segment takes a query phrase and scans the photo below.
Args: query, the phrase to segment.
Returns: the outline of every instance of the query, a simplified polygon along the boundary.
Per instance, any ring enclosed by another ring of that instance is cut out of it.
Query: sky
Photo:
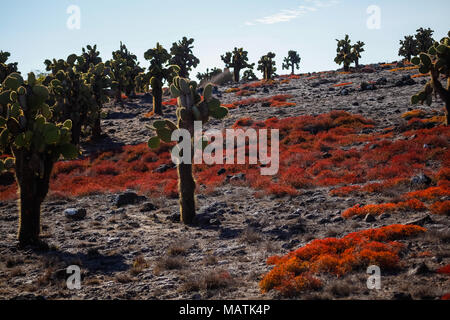
[[[224,68],[220,56],[236,47],[242,47],[249,52],[249,61],[257,63],[260,57],[270,51],[276,53],[276,60],[279,75],[289,73],[281,69],[283,59],[289,50],[297,50],[302,58],[300,72],[310,72],[337,69],[334,59],[336,52],[336,39],[349,34],[353,43],[359,40],[367,43],[360,63],[364,64],[398,60],[399,41],[406,35],[413,34],[420,27],[432,28],[435,32],[435,39],[442,39],[450,29],[448,14],[450,10],[450,0],[430,0],[426,1],[406,0],[245,0],[210,1],[202,0],[187,1],[179,0],[164,1],[148,0],[40,0],[36,1],[10,1],[2,3],[0,14],[0,50],[11,52],[10,62],[19,62],[19,70],[23,73],[45,69],[44,59],[64,58],[73,53],[81,53],[81,48],[96,43],[104,61],[110,59],[112,51],[117,50],[121,40],[137,56],[142,66],[147,67],[148,63],[143,57],[145,51],[154,47],[158,41],[168,50],[175,41],[185,36],[194,38],[194,53],[202,62],[191,74],[191,79],[200,71],[215,67]]]

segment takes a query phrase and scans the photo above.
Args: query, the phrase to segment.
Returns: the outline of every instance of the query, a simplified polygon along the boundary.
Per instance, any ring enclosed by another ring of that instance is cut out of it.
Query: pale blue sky
[[[44,68],[43,61],[49,58],[65,58],[72,53],[80,53],[82,46],[96,43],[104,60],[110,59],[112,51],[117,49],[121,40],[137,55],[143,66],[148,66],[142,55],[148,49],[154,47],[157,41],[169,48],[173,42],[186,36],[195,38],[195,53],[202,62],[195,72],[202,71],[209,67],[224,67],[219,55],[236,47],[248,49],[250,61],[255,63],[265,53],[272,51],[277,54],[277,66],[281,74],[281,63],[288,50],[297,50],[302,57],[301,72],[328,70],[338,68],[334,62],[336,39],[348,33],[353,41],[362,40],[367,44],[361,63],[367,63],[396,60],[400,40],[404,35],[413,34],[418,27],[429,27],[435,30],[435,38],[442,38],[450,28],[448,16],[450,5],[448,0],[417,1],[413,0],[377,0],[242,0],[212,1],[198,0],[188,1],[174,0],[170,1],[142,0],[42,0],[38,1],[13,1],[3,2],[0,14],[0,50],[12,52],[11,61],[17,61],[22,72]],[[65,26],[69,16],[66,11],[69,5],[77,5],[81,10],[81,30],[70,30]],[[381,8],[381,30],[369,30],[365,24],[369,16],[366,11],[371,4]]]

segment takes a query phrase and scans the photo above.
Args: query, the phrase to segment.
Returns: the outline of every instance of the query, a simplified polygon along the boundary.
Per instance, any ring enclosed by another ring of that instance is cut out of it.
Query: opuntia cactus
[[[299,65],[301,61],[301,59],[299,55],[296,51],[292,50],[291,49],[288,53],[288,56],[284,58],[284,62],[282,66],[283,71],[284,69],[288,70],[291,69],[291,74],[294,75],[295,73],[295,69],[299,70]]]
[[[122,93],[126,90],[125,89],[128,85],[129,77],[128,79],[127,75],[129,71],[127,65],[126,59],[123,58],[119,55],[113,53],[113,59],[109,60],[105,64],[110,70],[111,88],[115,93],[116,101],[120,103],[123,107]]]
[[[256,64],[248,64],[248,52],[241,48],[234,48],[233,52],[226,52],[221,58],[225,64],[226,68],[233,68],[233,77],[235,82],[239,82],[240,78],[240,71],[244,69],[249,68],[253,69]]]
[[[92,46],[88,44],[86,48],[82,48],[82,53],[81,57],[83,57],[84,61],[84,63],[77,66],[78,71],[83,73],[87,73],[91,67],[91,65],[95,66],[100,63],[102,62],[99,51],[97,51],[97,45]]]
[[[184,38],[180,41],[173,43],[170,53],[172,56],[169,62],[172,65],[177,65],[180,69],[179,74],[181,77],[188,78],[189,74],[192,69],[197,67],[200,61],[193,53],[192,48],[193,50],[193,45],[194,40],[193,38],[189,39],[186,37],[182,37]]]
[[[247,81],[253,81],[258,80],[257,76],[254,74],[253,69],[248,69],[244,71],[243,75],[242,80]]]
[[[441,42],[435,42],[433,46],[430,47],[427,53],[423,52],[417,57],[412,58],[411,62],[415,65],[419,65],[419,71],[423,74],[429,73],[432,79],[427,83],[422,91],[413,96],[411,100],[412,104],[425,103],[431,105],[434,93],[440,96],[445,103],[446,113],[446,117],[445,124],[448,125],[450,120],[450,58],[450,30],[448,36],[442,39]],[[442,75],[448,84],[443,85],[440,78]]]
[[[355,67],[358,68],[359,68],[359,60],[361,57],[361,53],[365,51],[364,47],[365,45],[365,43],[361,41],[358,41],[354,46],[353,44],[352,50],[354,57]]]
[[[129,97],[130,96],[135,94],[135,79],[138,74],[144,71],[144,69],[140,67],[137,61],[137,56],[129,52],[126,46],[120,41],[120,49],[112,53],[113,59],[106,62],[106,66],[112,71],[110,75],[112,83],[111,84],[112,88],[115,92],[116,97],[116,101],[120,103],[123,107],[122,93],[126,93]]]
[[[82,73],[78,72],[76,66],[77,61],[81,66],[85,63],[84,58],[73,54],[65,60],[46,60],[47,71],[51,71],[51,75],[47,77],[44,83],[50,87],[51,99],[55,101],[54,108],[54,113],[55,119],[62,122],[69,119],[72,121],[72,143],[78,145],[80,142],[82,127],[89,125],[89,120],[95,118],[98,111],[98,107],[96,103],[91,84],[87,83]]]
[[[419,53],[423,52],[427,52],[429,48],[433,45],[435,41],[432,37],[434,32],[432,29],[428,28],[429,29],[419,28],[416,32],[415,38],[417,43],[417,52]]]
[[[262,72],[264,80],[268,80],[272,79],[275,75],[276,71],[275,62],[273,59],[276,57],[275,53],[270,52],[266,55],[262,56],[258,63],[258,70]]]
[[[222,73],[223,71],[222,69],[214,67],[211,71],[207,68],[205,73],[197,73],[197,76],[196,76],[199,81],[208,80],[212,79],[215,76]]]
[[[145,93],[149,91],[150,79],[150,77],[148,73],[144,71],[144,72],[139,73],[135,79],[136,86],[136,90],[141,93]]]
[[[400,40],[400,43],[401,47],[400,47],[398,55],[404,57],[407,61],[411,61],[411,58],[419,53],[417,47],[417,40],[415,40],[413,36],[406,36],[405,35],[404,40]]]
[[[150,62],[150,65],[148,70],[148,74],[150,78],[150,85],[152,89],[153,101],[153,110],[155,114],[162,115],[162,97],[163,91],[162,89],[164,81],[171,82],[173,78],[177,75],[180,70],[180,67],[176,65],[168,65],[169,60],[171,56],[158,42],[154,49],[150,49],[144,54],[144,58]]]
[[[211,84],[206,85],[203,92],[204,96],[203,99],[197,92],[197,83],[181,77],[175,77],[170,88],[171,93],[173,97],[178,98],[178,106],[176,111],[177,119],[177,125],[169,120],[155,121],[153,125],[157,135],[149,140],[148,144],[150,148],[159,148],[161,141],[170,142],[173,131],[180,129],[186,129],[194,138],[194,121],[201,121],[206,124],[210,117],[217,119],[222,119],[226,117],[228,113],[228,109],[221,106],[220,101],[212,96],[212,90],[213,88]],[[195,188],[196,184],[192,172],[192,158],[187,161],[189,163],[181,162],[178,165],[179,191],[180,203],[181,221],[186,224],[193,224],[195,216]],[[193,143],[191,139],[191,148],[194,149]]]
[[[90,86],[95,102],[95,104],[89,104],[91,108],[89,109],[89,113],[87,117],[87,125],[91,126],[92,130],[92,136],[95,140],[101,136],[101,119],[103,114],[102,110],[103,104],[109,101],[108,88],[112,87],[111,86],[111,81],[109,77],[110,73],[110,68],[106,67],[104,63],[101,62],[96,65],[91,64],[87,72],[82,75],[82,77],[86,83]]]
[[[13,73],[17,73],[18,68],[17,67],[17,63],[6,63],[9,57],[10,57],[10,53],[6,52],[0,51],[0,85],[4,81],[9,74]]]
[[[9,156],[5,159],[0,159],[0,172],[7,170],[14,170],[19,189],[20,215],[18,237],[21,246],[39,244],[40,222],[40,207],[48,192],[51,173],[54,163],[62,156],[67,159],[73,159],[79,155],[79,151],[71,142],[71,132],[72,124],[69,119],[62,123],[55,122],[53,115],[53,107],[45,103],[49,97],[49,91],[47,87],[37,83],[34,73],[29,73],[27,82],[17,73],[12,73],[4,81],[0,89],[0,154]]]
[[[353,50],[352,52],[351,40],[349,39],[349,35],[345,35],[345,38],[341,40],[336,39],[337,43],[337,55],[334,61],[339,65],[344,64],[344,71],[347,72],[350,70],[350,64],[354,62],[355,60],[355,56]]]

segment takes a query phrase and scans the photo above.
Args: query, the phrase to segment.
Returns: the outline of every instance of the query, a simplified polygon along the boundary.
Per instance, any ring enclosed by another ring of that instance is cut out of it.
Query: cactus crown
[[[288,56],[284,58],[284,63],[283,61],[282,69],[290,70],[289,69],[295,70],[293,69],[296,69],[294,68],[299,69],[299,65],[301,61],[301,59],[299,55],[296,51],[292,50],[291,49],[288,53]]]
[[[411,59],[411,62],[415,65],[419,66],[419,71],[423,74],[430,73],[431,79],[425,86],[423,90],[411,98],[412,104],[425,103],[430,106],[432,102],[433,91],[442,96],[444,101],[448,104],[449,100],[450,80],[448,80],[450,76],[450,30],[448,36],[442,39],[440,42],[436,42],[429,48],[427,52],[423,52],[418,56]],[[440,82],[440,74],[447,78],[447,88],[444,88]]]
[[[171,138],[173,131],[182,128],[193,128],[194,121],[201,121],[206,124],[210,117],[217,119],[224,119],[228,114],[228,109],[221,106],[221,102],[212,96],[212,84],[206,85],[203,92],[203,99],[197,92],[197,82],[177,76],[173,80],[170,89],[172,97],[177,98],[177,108],[176,113],[179,124],[175,124],[169,120],[155,121],[153,125],[156,132],[156,136],[151,138],[148,143],[151,148],[158,148],[161,141],[167,142],[171,142]]]
[[[183,37],[181,41],[173,43],[172,47],[170,52],[172,56],[170,59],[169,64],[176,65],[180,67],[180,73],[179,71],[180,76],[188,78],[190,72],[193,68],[197,67],[200,61],[197,57],[193,55],[193,45],[194,39],[187,39],[187,37]]]
[[[50,156],[53,161],[57,160],[61,155],[68,159],[76,158],[79,153],[77,148],[70,142],[72,122],[68,119],[62,123],[55,122],[53,115],[53,108],[46,103],[49,97],[49,91],[47,87],[37,83],[34,73],[29,73],[27,82],[17,73],[11,73],[4,81],[0,90],[0,153],[17,155],[21,150],[30,155],[29,165],[33,168],[37,175],[43,175],[43,158]],[[14,166],[14,158],[10,157],[0,161],[0,171],[10,169]]]
[[[0,51],[0,85],[5,80],[8,75],[12,73],[16,73],[18,70],[18,66],[17,68],[18,63],[12,63],[6,64],[7,61],[10,56],[10,52],[6,52]]]
[[[345,35],[345,38],[341,40],[336,39],[337,43],[337,55],[335,59],[335,62],[340,65],[340,64],[344,63],[345,67],[346,66],[350,65],[355,59],[355,55],[353,51],[352,53],[352,48],[351,41],[349,37],[349,35]]]
[[[365,43],[361,41],[357,41],[357,43],[356,44],[352,46],[352,51],[356,58],[361,58],[361,53],[365,51],[364,47],[365,45]]]
[[[415,40],[413,36],[406,36],[405,35],[404,40],[400,40],[400,44],[401,46],[399,50],[399,56],[403,56],[404,57],[408,60],[412,59],[411,58],[419,53],[417,49],[417,40]]]
[[[150,66],[148,70],[149,75],[150,79],[150,83],[153,88],[157,86],[161,87],[164,81],[171,82],[173,78],[177,75],[180,70],[180,67],[176,65],[168,65],[169,61],[171,57],[167,50],[157,43],[155,48],[149,50],[144,54],[144,58],[150,62]]]
[[[276,63],[273,59],[276,57],[275,53],[269,52],[269,53],[261,57],[261,58],[258,63],[258,70],[262,72],[264,75],[264,79],[266,80],[270,79],[274,76],[277,69],[275,68]]]
[[[248,61],[248,52],[246,51],[242,48],[237,48],[235,47],[233,51],[234,52],[227,52],[223,55],[221,57],[227,68],[237,68],[242,69],[249,68],[253,68],[254,64],[249,64]]]

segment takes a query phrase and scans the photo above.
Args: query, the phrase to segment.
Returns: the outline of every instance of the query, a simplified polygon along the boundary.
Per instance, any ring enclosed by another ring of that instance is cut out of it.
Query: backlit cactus
[[[150,80],[150,85],[152,89],[153,101],[153,112],[156,114],[162,115],[162,101],[163,87],[164,81],[171,82],[173,78],[177,75],[180,70],[180,67],[176,65],[170,65],[168,64],[171,57],[167,50],[162,47],[158,42],[156,47],[145,52],[144,58],[150,62],[148,73]]]
[[[425,52],[427,52],[429,48],[433,45],[435,41],[432,37],[434,32],[433,30],[429,28],[425,29],[423,28],[419,28],[416,32],[415,38],[417,42],[417,49],[418,53]]]
[[[149,90],[150,81],[150,77],[148,73],[144,71],[138,74],[135,79],[136,91],[140,93],[147,93]]]
[[[355,67],[358,68],[359,68],[359,60],[361,57],[361,53],[365,51],[364,47],[365,45],[365,43],[361,41],[358,41],[354,46],[353,44],[352,50],[354,57]]]
[[[204,96],[203,99],[197,92],[197,83],[181,77],[175,77],[170,88],[172,96],[178,99],[178,104],[176,112],[177,118],[177,125],[169,120],[155,121],[153,125],[157,135],[149,140],[148,144],[150,148],[159,148],[161,141],[171,142],[171,137],[173,132],[178,129],[186,129],[194,138],[194,121],[201,121],[205,124],[210,118],[221,119],[226,117],[228,113],[228,109],[221,106],[221,102],[212,96],[212,84],[206,85],[203,92]],[[188,163],[182,162],[178,164],[179,189],[181,221],[186,224],[193,224],[195,216],[195,181],[192,172],[192,157]],[[194,149],[193,143],[191,139],[191,148]]]
[[[233,52],[226,52],[221,58],[225,64],[226,68],[233,68],[233,80],[238,83],[240,79],[240,71],[247,68],[253,69],[256,64],[248,64],[248,52],[241,48],[234,48]]]
[[[0,154],[8,157],[0,160],[0,172],[7,170],[14,170],[19,189],[20,216],[18,238],[21,245],[33,245],[39,243],[40,223],[40,207],[48,192],[51,173],[54,163],[62,156],[67,159],[73,159],[79,155],[79,151],[71,142],[71,132],[72,124],[70,120],[60,123],[54,121],[54,109],[45,102],[49,99],[49,91],[47,87],[37,82],[34,73],[29,73],[27,82],[17,73],[12,73],[4,81],[0,89]]]
[[[254,74],[253,69],[248,69],[244,71],[243,75],[242,80],[247,81],[253,81],[258,80],[257,76]]]
[[[106,67],[110,68],[111,88],[115,93],[116,101],[123,105],[122,93],[125,93],[129,96],[135,94],[135,79],[139,73],[143,72],[145,70],[140,67],[137,61],[137,56],[129,52],[126,46],[121,41],[120,45],[120,49],[112,53],[113,58],[105,63]]]
[[[81,57],[83,57],[84,61],[85,62],[81,65],[77,66],[79,71],[83,73],[87,73],[92,65],[95,66],[100,63],[102,62],[99,51],[97,51],[97,45],[92,46],[88,44],[86,48],[82,48],[82,52]]]
[[[223,72],[222,69],[214,67],[211,71],[207,68],[205,73],[197,73],[197,76],[196,76],[199,81],[208,80],[212,79],[215,76],[222,73]]]
[[[295,73],[295,69],[299,70],[299,65],[301,61],[301,59],[299,55],[296,51],[292,50],[291,49],[288,53],[288,56],[284,58],[284,62],[282,66],[283,71],[284,69],[288,70],[291,69],[291,74],[294,75]]]
[[[62,122],[69,119],[72,121],[72,143],[78,145],[80,142],[81,134],[83,126],[88,126],[91,119],[95,119],[98,112],[98,107],[92,89],[92,85],[86,81],[82,73],[77,71],[77,64],[82,66],[85,62],[83,57],[72,54],[66,60],[46,60],[47,71],[51,71],[51,75],[46,78],[45,84],[49,86],[51,98],[55,102],[53,111],[56,119]]]
[[[355,60],[355,55],[353,51],[352,50],[351,40],[349,39],[349,35],[345,35],[345,38],[341,40],[336,39],[337,43],[337,55],[334,61],[339,65],[343,64],[344,66],[344,71],[347,72],[350,70],[350,64],[354,62]]]
[[[419,72],[423,74],[430,74],[431,79],[425,86],[423,90],[411,98],[412,104],[425,103],[431,105],[433,97],[433,93],[439,95],[445,104],[446,112],[446,117],[445,124],[448,125],[450,120],[450,58],[450,30],[448,36],[444,38],[439,42],[435,42],[433,46],[430,47],[427,53],[423,52],[417,57],[412,58],[411,62],[415,65],[419,65]],[[447,82],[446,85],[441,83],[441,76],[443,76],[443,80]]]
[[[0,85],[4,81],[9,74],[17,72],[17,63],[6,63],[11,53],[7,52],[0,51]]]
[[[189,39],[186,37],[182,37],[184,38],[180,41],[173,43],[170,53],[172,56],[169,62],[172,65],[176,65],[180,67],[179,75],[182,77],[188,78],[189,74],[192,69],[197,67],[200,61],[193,53],[192,48],[193,50],[193,45],[194,39]]]
[[[398,55],[404,57],[407,61],[411,61],[411,58],[417,55],[422,52],[427,52],[429,48],[433,45],[434,41],[432,37],[434,31],[430,29],[420,28],[416,30],[416,36],[405,36],[403,40],[399,41],[401,46]]]
[[[110,68],[106,67],[104,63],[101,62],[96,65],[91,64],[87,72],[82,75],[82,77],[89,86],[92,92],[94,98],[95,104],[90,104],[89,114],[88,115],[86,124],[92,128],[92,136],[95,140],[101,136],[101,126],[102,110],[103,104],[109,101],[108,91],[111,86],[111,81],[109,77],[110,73]]]
[[[124,70],[126,81],[125,81],[123,89],[127,96],[135,95],[135,79],[139,73],[143,72],[145,70],[139,66],[139,62],[137,60],[137,56],[133,54],[127,49],[126,45],[121,42],[120,45],[120,50],[116,51],[113,55],[114,59],[118,58],[119,59],[123,59],[125,62],[125,66]]]
[[[82,78],[90,87],[95,101],[95,105],[91,105],[91,108],[85,124],[92,128],[92,138],[96,139],[101,136],[101,117],[103,104],[109,101],[108,91],[111,86],[110,73],[110,68],[106,67],[99,55],[96,45],[92,46],[88,45],[86,49],[83,47],[81,57],[77,59],[75,66],[76,71],[82,74]]]
[[[400,43],[401,47],[400,47],[398,55],[404,57],[407,61],[411,61],[411,58],[419,53],[417,47],[417,40],[415,40],[413,36],[406,36],[405,35],[404,40],[400,40]]]
[[[272,79],[275,75],[276,74],[276,70],[274,58],[276,57],[275,53],[270,52],[266,55],[262,56],[258,63],[258,70],[262,72],[264,80],[268,80]]]

